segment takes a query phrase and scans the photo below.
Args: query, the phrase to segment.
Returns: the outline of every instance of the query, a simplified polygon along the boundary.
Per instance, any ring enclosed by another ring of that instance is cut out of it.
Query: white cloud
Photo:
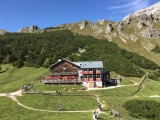
[[[108,9],[113,10],[119,10],[119,12],[131,12],[142,9],[146,7],[148,7],[149,3],[149,0],[125,0],[122,2],[118,4],[120,5],[116,5],[108,8]]]

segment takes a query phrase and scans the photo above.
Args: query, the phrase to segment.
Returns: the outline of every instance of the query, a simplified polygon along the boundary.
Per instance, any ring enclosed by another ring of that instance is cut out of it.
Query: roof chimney
[[[58,62],[62,61],[60,60],[62,59],[58,59]]]

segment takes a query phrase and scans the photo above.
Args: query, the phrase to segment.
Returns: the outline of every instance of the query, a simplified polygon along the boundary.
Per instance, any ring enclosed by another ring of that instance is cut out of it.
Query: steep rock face
[[[33,33],[37,31],[38,30],[42,32],[43,31],[39,29],[38,26],[34,25],[32,25],[32,26],[20,29],[19,31],[18,29],[18,32],[31,33]]]

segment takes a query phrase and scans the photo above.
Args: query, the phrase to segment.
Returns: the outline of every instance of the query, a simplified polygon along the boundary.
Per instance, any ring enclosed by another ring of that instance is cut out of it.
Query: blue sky
[[[79,22],[83,20],[89,20],[93,22],[97,22],[99,20],[103,19],[107,20],[116,21],[122,20],[125,16],[135,11],[140,9],[145,8],[158,2],[160,2],[160,0],[0,0],[0,29],[4,29],[9,31],[11,32],[15,32],[19,30],[21,28],[27,27],[32,25],[36,25],[41,29],[45,28],[46,27],[53,27],[61,24],[68,23]]]

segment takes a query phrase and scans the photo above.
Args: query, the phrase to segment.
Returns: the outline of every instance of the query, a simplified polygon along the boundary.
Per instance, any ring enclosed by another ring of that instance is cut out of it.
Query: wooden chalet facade
[[[51,72],[50,75],[51,76],[46,76],[44,80],[40,81],[43,83],[47,84],[68,84],[73,83],[71,84],[81,83],[85,86],[91,88],[97,87],[99,86],[103,87],[105,85],[103,82],[104,80],[102,79],[110,79],[109,72],[105,72],[102,70],[103,66],[103,65],[102,61],[97,61],[79,62],[72,62],[68,60],[64,59],[61,60],[58,60],[58,62],[54,64],[49,67]]]
[[[75,85],[78,81],[77,76],[78,78],[78,68],[80,68],[80,67],[73,63],[67,60],[63,59],[64,60],[60,60],[56,63],[50,66],[50,76],[46,76],[44,80],[41,82],[46,83],[50,83],[55,84],[53,83],[63,84],[74,83]]]

